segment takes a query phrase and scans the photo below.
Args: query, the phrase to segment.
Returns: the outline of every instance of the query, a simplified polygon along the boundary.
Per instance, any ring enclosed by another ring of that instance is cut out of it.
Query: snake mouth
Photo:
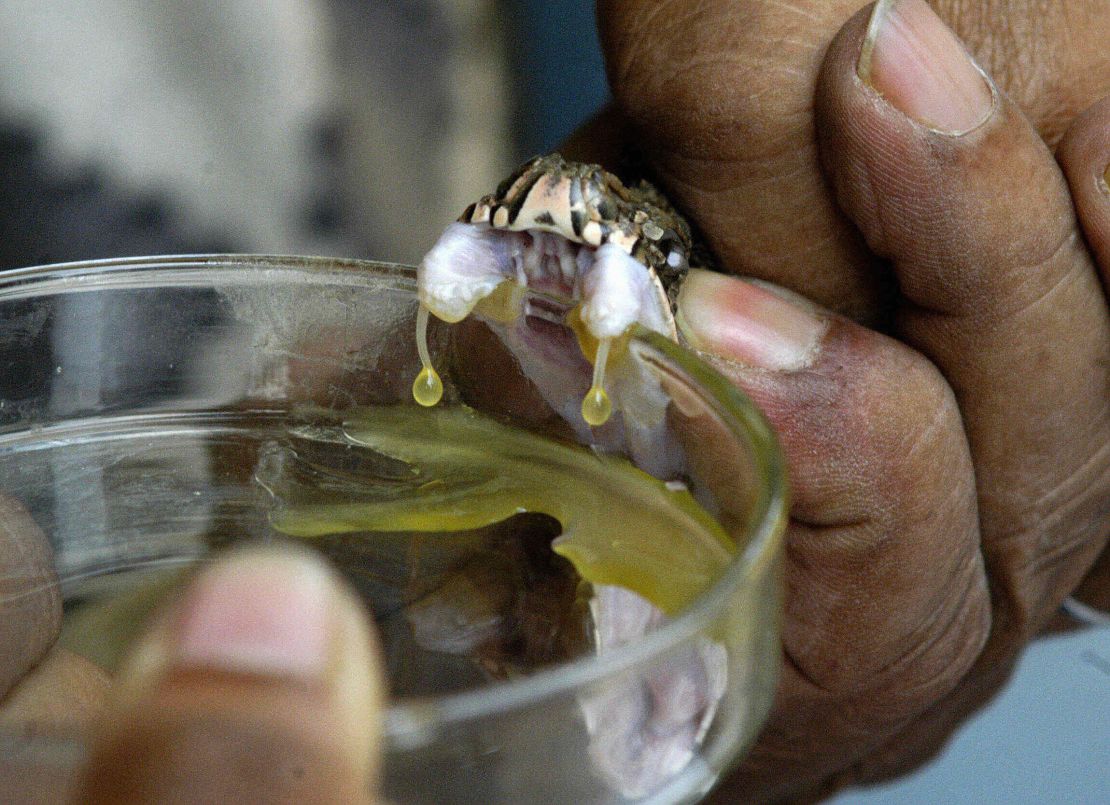
[[[673,324],[658,278],[644,265],[610,241],[596,246],[571,240],[558,233],[535,229],[512,231],[481,224],[456,223],[449,226],[421,263],[418,278],[422,314],[417,321],[417,337],[423,368],[414,387],[414,397],[424,405],[435,404],[443,392],[428,356],[425,332],[429,313],[448,322],[457,322],[476,311],[485,318],[506,325],[530,318],[558,319],[567,323],[576,334],[583,355],[593,366],[592,381],[582,400],[580,411],[582,420],[594,427],[604,424],[612,414],[612,402],[606,386],[609,355],[619,353],[620,342],[636,323],[665,334]],[[541,303],[544,297],[569,301],[569,313],[564,305]]]
[[[523,314],[529,323],[539,327],[546,323],[565,327],[568,318],[578,303],[569,296],[556,295],[540,292],[530,288],[524,307]]]

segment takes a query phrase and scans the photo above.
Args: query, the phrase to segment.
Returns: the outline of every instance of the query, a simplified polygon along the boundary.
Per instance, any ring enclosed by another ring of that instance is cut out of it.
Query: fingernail
[[[678,297],[676,321],[687,342],[696,349],[736,362],[774,371],[796,371],[812,365],[818,356],[822,337],[827,329],[828,320],[818,314],[812,305],[787,291],[704,270],[691,270],[684,281]]]
[[[957,135],[973,130],[989,116],[993,103],[992,91],[984,75],[971,59],[960,41],[923,0],[879,0],[874,8],[857,67],[860,78],[871,86],[891,105],[919,123],[942,133]]]
[[[184,595],[168,636],[168,663],[177,668],[195,668],[310,681],[326,675],[329,659],[330,593],[332,582],[323,561],[309,555],[246,552],[213,564],[194,579]]]
[[[1103,178],[1101,190],[1105,193],[1110,193],[1110,166],[1109,164],[1103,174]]]

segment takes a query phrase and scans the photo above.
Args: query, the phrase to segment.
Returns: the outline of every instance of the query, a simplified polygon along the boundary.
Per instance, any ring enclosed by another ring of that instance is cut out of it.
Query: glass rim
[[[695,384],[708,406],[737,441],[750,447],[759,483],[749,522],[749,540],[714,583],[681,612],[631,645],[619,646],[600,656],[585,656],[551,666],[521,678],[439,696],[404,697],[388,703],[383,732],[391,746],[422,745],[440,729],[456,723],[491,716],[574,691],[618,675],[674,649],[717,617],[734,590],[772,561],[784,537],[788,500],[785,462],[772,428],[750,399],[689,350],[658,334],[641,329],[632,338],[674,363]],[[349,258],[247,254],[197,254],[97,259],[35,266],[0,272],[0,301],[71,292],[167,286],[212,287],[212,273],[248,267],[303,272],[313,275],[349,275],[352,285],[362,284],[368,277],[393,284],[398,290],[416,293],[416,267],[401,264]],[[243,276],[244,284],[258,284],[257,276]],[[223,275],[221,284],[234,277]]]

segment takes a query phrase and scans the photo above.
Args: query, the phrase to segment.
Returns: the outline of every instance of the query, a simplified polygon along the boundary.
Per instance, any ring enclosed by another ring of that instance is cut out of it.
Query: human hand
[[[23,506],[12,498],[0,493],[0,579],[5,580],[0,590],[0,730],[17,724],[22,731],[36,731],[60,723],[79,723],[85,721],[99,710],[107,684],[106,675],[91,663],[55,645],[61,624],[62,607],[50,543]],[[0,802],[13,799],[5,795],[4,784],[12,776],[1,772],[4,758],[0,755]]]
[[[1110,281],[1110,203],[1103,174],[1110,161],[1110,101],[1095,105],[1074,123],[1054,160],[1046,145],[1075,110],[1110,89],[1103,23],[1070,28],[1069,13],[1110,19],[1106,2],[1045,8],[1015,1],[1010,15],[957,17],[987,54],[1010,35],[1012,63],[1002,75],[1035,118],[1032,124],[1004,92],[985,83],[957,43],[920,0],[886,3],[864,57],[870,8],[845,25],[822,62],[826,39],[851,3],[773,4],[657,4],[611,0],[599,12],[617,100],[658,176],[702,230],[726,271],[772,280],[864,321],[885,323],[897,341],[775,290],[717,275],[693,273],[678,302],[684,337],[761,405],[780,433],[794,482],[793,520],[789,534],[784,676],[776,707],[761,741],[718,796],[760,799],[807,796],[853,781],[872,781],[906,770],[934,753],[954,727],[1003,683],[1019,652],[1081,580],[1107,540],[1110,517],[1110,320],[1103,283]],[[1055,52],[1065,34],[1085,77],[1060,89],[1058,67],[1030,69],[1025,55]]]
[[[814,86],[827,46],[843,23],[866,4],[861,0],[762,0],[658,3],[653,0],[599,0],[598,18],[615,105],[563,150],[571,158],[607,163],[629,141],[642,150],[668,193],[702,227],[711,247],[727,269],[787,286],[830,308],[869,325],[887,321],[888,277],[840,209],[822,175],[815,132]],[[1052,147],[1077,115],[1110,91],[1110,50],[1105,46],[1110,0],[1078,0],[1067,2],[933,0],[931,4]]]
[[[5,579],[19,579],[17,595],[7,596],[0,628],[1,694],[19,680],[0,708],[0,729],[17,728],[23,735],[93,724],[88,758],[75,779],[60,779],[57,767],[18,755],[0,755],[0,801],[161,802],[175,801],[370,802],[375,788],[384,683],[375,642],[361,605],[319,558],[303,550],[247,549],[235,552],[202,570],[151,622],[108,690],[106,674],[87,661],[55,646],[41,663],[38,659],[57,636],[60,614],[46,539],[17,505],[5,498],[0,524],[4,538],[0,554]]]

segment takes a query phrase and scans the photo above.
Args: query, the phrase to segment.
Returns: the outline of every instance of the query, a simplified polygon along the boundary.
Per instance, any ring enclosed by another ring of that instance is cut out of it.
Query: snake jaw
[[[663,334],[667,334],[667,326],[660,312],[654,282],[647,268],[616,245],[605,243],[596,250],[592,264],[580,277],[581,297],[582,301],[580,315],[589,332],[598,340],[618,338],[636,323]]]
[[[486,321],[514,330],[517,344],[536,344],[535,334],[526,333],[528,320],[545,312],[545,305],[527,297],[529,291],[569,301],[575,307],[565,323],[574,330],[586,360],[594,364],[592,383],[582,401],[581,418],[592,427],[600,426],[632,399],[612,405],[607,387],[611,382],[623,396],[645,397],[634,381],[624,382],[606,367],[608,358],[620,364],[630,329],[637,324],[677,341],[671,298],[685,271],[692,246],[689,226],[655,189],[643,182],[631,187],[596,165],[569,162],[554,154],[529,161],[502,183],[495,192],[476,201],[448,228],[422,261],[417,275],[422,309],[449,323],[458,322],[477,310]],[[423,368],[413,395],[425,406],[439,399],[437,376],[424,349],[421,353]],[[566,383],[542,393],[559,410],[565,410],[550,397],[568,395]],[[529,378],[539,385],[552,386],[550,370]],[[627,427],[654,427],[658,415]],[[418,324],[418,341],[425,336],[426,314]],[[557,359],[568,367],[575,362],[574,356],[564,355]],[[544,363],[517,356],[522,363]],[[640,414],[650,406],[636,404]],[[553,352],[539,348],[538,356]]]
[[[418,403],[432,405],[442,392],[428,353],[425,330],[429,312],[451,323],[477,311],[517,361],[518,367],[552,409],[575,430],[579,440],[605,452],[624,452],[643,470],[657,478],[677,478],[684,465],[683,451],[667,420],[671,399],[628,335],[636,324],[678,341],[672,305],[694,253],[690,227],[654,188],[644,182],[630,188],[598,166],[567,162],[556,154],[532,160],[506,179],[495,193],[477,200],[446,231],[421,264],[417,341],[424,367],[413,390]],[[594,768],[629,799],[646,796],[679,774],[694,758],[714,720],[728,677],[725,647],[705,638],[643,674],[605,684],[580,698]],[[598,653],[637,639],[665,618],[648,600],[595,578]],[[564,533],[552,547],[568,556]],[[534,296],[533,291],[575,305]]]
[[[417,272],[418,294],[421,303],[438,318],[450,323],[455,323],[469,316],[479,301],[491,294],[503,282],[513,276],[512,260],[504,239],[492,236],[489,228],[453,222],[421,261]]]

